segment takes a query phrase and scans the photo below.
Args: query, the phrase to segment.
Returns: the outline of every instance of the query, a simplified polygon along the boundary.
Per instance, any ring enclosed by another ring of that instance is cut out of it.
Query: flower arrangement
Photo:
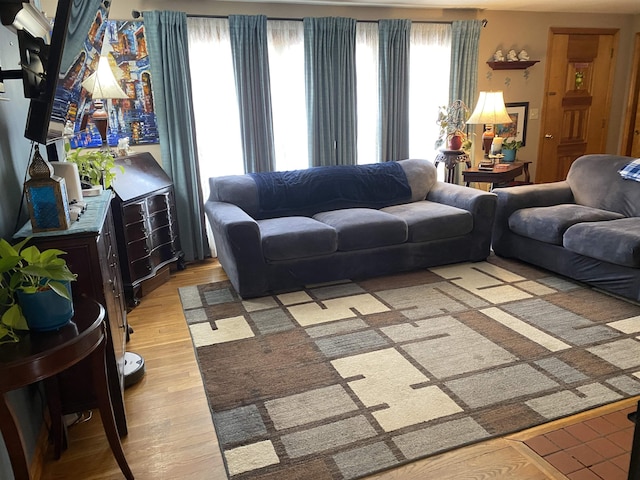
[[[435,143],[435,148],[439,148],[445,143],[449,146],[454,137],[459,137],[460,147],[451,149],[457,149],[461,148],[465,150],[470,149],[471,143],[466,133],[466,120],[469,118],[470,110],[462,100],[456,100],[449,106],[439,106],[438,115],[436,122],[440,128],[438,138]]]

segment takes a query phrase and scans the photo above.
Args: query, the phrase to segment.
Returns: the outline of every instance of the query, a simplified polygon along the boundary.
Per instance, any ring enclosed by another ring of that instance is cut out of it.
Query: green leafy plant
[[[76,280],[77,276],[70,271],[64,259],[59,257],[67,252],[56,249],[48,249],[41,252],[36,246],[26,246],[30,237],[12,245],[4,239],[0,239],[0,309],[2,313],[0,320],[0,344],[20,341],[15,330],[28,330],[27,323],[17,299],[17,292],[33,293],[50,289],[66,299],[71,300],[68,290],[62,282]]]
[[[504,140],[502,144],[502,149],[505,150],[516,150],[516,151],[522,147],[522,141],[516,141],[514,137],[510,137]]]
[[[471,147],[471,143],[466,133],[466,121],[470,115],[470,110],[462,100],[456,100],[449,106],[442,106],[438,107],[438,116],[436,122],[440,128],[438,138],[435,143],[435,148],[439,148],[443,143],[448,142],[450,138],[456,135],[461,136],[463,147],[465,150]]]
[[[77,164],[80,178],[92,185],[102,185],[108,189],[116,175],[115,169],[116,165],[114,156],[110,152],[103,150],[91,150],[84,153],[83,148],[78,148],[72,151],[69,143],[65,143],[65,149],[67,161]],[[124,173],[124,168],[120,166],[120,171]]]

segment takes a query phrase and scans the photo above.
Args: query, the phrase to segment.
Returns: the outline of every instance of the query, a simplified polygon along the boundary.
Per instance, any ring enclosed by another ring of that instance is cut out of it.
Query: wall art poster
[[[512,123],[508,124],[500,124],[495,126],[495,131],[496,135],[502,137],[506,140],[508,139],[522,142],[522,146],[525,146],[526,142],[526,134],[528,110],[529,102],[521,102],[517,103],[505,103],[507,112],[512,119]]]
[[[134,145],[160,143],[153,102],[151,77],[143,21],[113,21],[107,20],[101,55],[108,57],[115,76],[123,90],[129,95],[130,99],[107,99],[105,104],[109,118],[107,136],[108,146],[115,147],[121,138],[129,138],[129,144]],[[84,115],[90,116],[95,108],[92,100],[88,95],[85,89],[81,89],[78,105],[78,115],[74,124],[75,135],[70,142],[72,147],[100,147],[102,143],[98,129],[89,121],[82,122]],[[82,123],[86,123],[86,128],[81,130]]]

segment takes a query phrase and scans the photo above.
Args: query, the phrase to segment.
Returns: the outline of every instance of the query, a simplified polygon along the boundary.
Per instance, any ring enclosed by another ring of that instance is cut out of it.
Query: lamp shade
[[[502,91],[495,91],[487,92],[481,91],[475,108],[472,114],[466,122],[468,124],[504,124],[513,123],[506,110]]]
[[[83,81],[82,85],[91,95],[92,99],[125,99],[130,97],[123,91],[115,77],[113,72],[109,64],[108,56],[100,56],[97,70]]]

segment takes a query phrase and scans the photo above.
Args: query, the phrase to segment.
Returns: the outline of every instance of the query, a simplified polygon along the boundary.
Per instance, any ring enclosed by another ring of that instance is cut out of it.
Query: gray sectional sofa
[[[489,255],[496,200],[495,194],[437,181],[435,166],[428,160],[408,159],[403,161],[354,166],[317,167],[304,170],[241,175],[210,178],[210,197],[204,206],[213,232],[218,258],[236,291],[245,298],[295,289],[305,285],[338,280],[362,278],[457,262],[481,261]]]
[[[565,181],[543,184],[494,189],[498,199],[492,246],[497,255],[519,259],[627,298],[640,302],[640,182],[623,178],[618,172],[635,159],[612,155],[586,155],[579,158],[572,164]]]

